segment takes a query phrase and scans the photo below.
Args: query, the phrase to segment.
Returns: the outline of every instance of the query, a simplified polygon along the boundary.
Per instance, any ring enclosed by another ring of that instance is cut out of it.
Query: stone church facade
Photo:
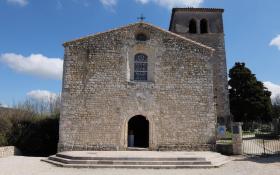
[[[226,66],[222,17],[223,9],[173,8],[169,32],[151,24],[139,22],[105,32],[85,37],[64,43],[65,51],[63,77],[62,102],[59,136],[59,151],[82,150],[126,150],[132,147],[148,148],[150,150],[209,150],[215,143],[215,132],[218,118],[224,121],[229,114]]]

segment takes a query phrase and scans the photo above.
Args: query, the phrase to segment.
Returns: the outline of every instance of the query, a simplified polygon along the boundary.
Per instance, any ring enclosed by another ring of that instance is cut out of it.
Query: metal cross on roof
[[[141,16],[137,18],[140,22],[142,22],[147,18],[142,15],[144,14],[141,14]]]

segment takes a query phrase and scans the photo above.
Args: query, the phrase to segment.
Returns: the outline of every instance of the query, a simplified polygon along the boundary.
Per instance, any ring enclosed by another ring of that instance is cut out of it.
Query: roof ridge
[[[191,11],[206,12],[224,12],[224,9],[220,8],[199,8],[188,7],[184,8],[173,8],[172,11],[179,11],[177,10],[184,11]]]
[[[63,45],[65,46],[70,43],[86,39],[90,37],[111,32],[132,26],[139,24],[145,24],[155,28],[161,31],[172,35],[187,41],[200,46],[208,49],[213,51],[216,49],[213,49],[213,48],[196,41],[193,40],[175,33],[161,28],[152,24],[145,22],[141,21],[141,22],[132,23],[122,26],[102,32],[97,32],[99,33],[92,34],[75,39],[64,43]]]
[[[140,23],[138,22],[136,23],[132,23],[118,27],[106,30],[106,31],[89,34],[75,39],[73,39],[71,40],[63,43],[63,46],[67,45],[69,43],[75,42],[81,40],[97,35],[103,34],[115,31],[120,29],[123,28],[135,25],[135,24]]]

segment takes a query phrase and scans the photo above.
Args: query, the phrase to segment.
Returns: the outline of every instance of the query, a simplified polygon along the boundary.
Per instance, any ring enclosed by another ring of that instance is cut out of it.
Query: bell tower
[[[228,90],[227,70],[226,61],[225,43],[224,40],[223,15],[224,9],[202,8],[174,8],[172,12],[169,29],[170,31],[203,44],[213,48],[215,51],[211,60],[213,68],[213,78],[214,86],[213,84],[215,98],[218,121],[221,124],[226,124],[228,121],[230,113]]]

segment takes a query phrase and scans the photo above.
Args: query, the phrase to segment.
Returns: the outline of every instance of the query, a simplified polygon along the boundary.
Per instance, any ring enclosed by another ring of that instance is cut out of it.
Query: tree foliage
[[[44,101],[36,101],[28,99],[23,102],[19,103],[13,108],[6,108],[0,107],[0,146],[4,146],[11,145],[15,146],[21,151],[23,155],[28,156],[48,156],[56,153],[58,140],[59,119],[60,111],[59,113],[60,103],[60,99]]]
[[[48,156],[56,153],[57,149],[58,138],[58,134],[59,122],[58,117],[40,117],[38,118],[31,118],[18,121],[13,123],[13,126],[9,137],[8,138],[8,143],[17,147],[21,151],[23,155],[30,156]]]
[[[273,101],[273,110],[272,114],[273,118],[280,119],[280,95],[276,96],[276,97]]]
[[[264,86],[262,82],[258,81],[256,77],[250,70],[250,69],[245,66],[245,63],[241,63],[237,62],[234,67],[230,69],[229,74],[229,78],[230,78],[229,82],[230,90],[229,88],[230,102],[230,109],[235,121],[242,122],[247,122],[258,121],[267,122],[271,120],[272,110],[272,106],[270,97],[272,93]]]

